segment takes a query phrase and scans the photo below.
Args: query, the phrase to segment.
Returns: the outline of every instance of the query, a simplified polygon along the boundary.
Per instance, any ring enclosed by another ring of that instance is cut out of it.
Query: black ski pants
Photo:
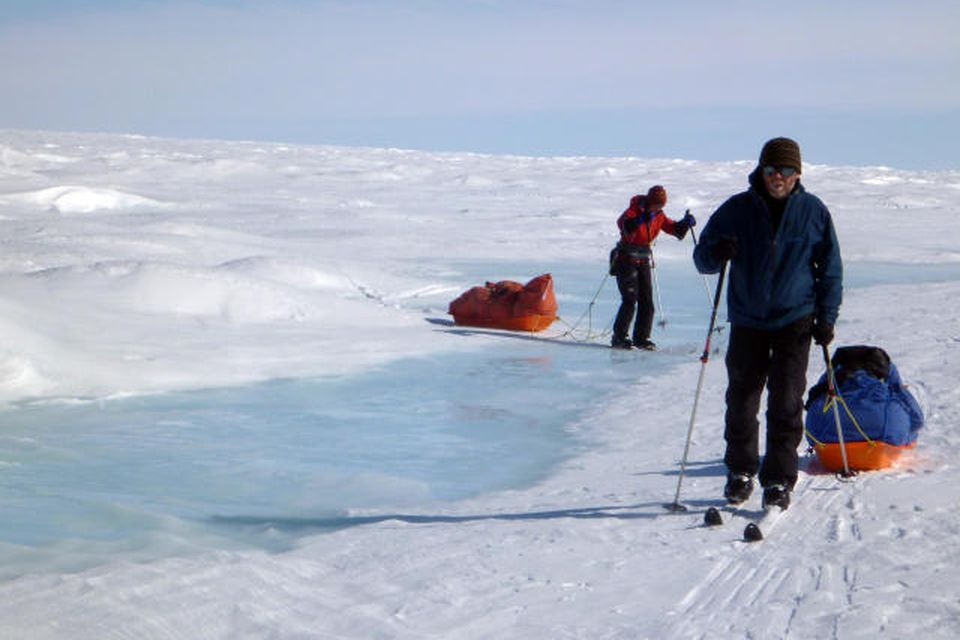
[[[648,261],[637,264],[622,259],[617,268],[617,284],[622,300],[614,323],[613,330],[615,338],[626,339],[636,311],[636,321],[633,327],[632,339],[635,344],[649,339],[655,310],[653,302],[651,267]]]
[[[784,484],[792,489],[798,478],[798,448],[803,436],[803,397],[805,390],[813,321],[812,317],[806,317],[779,330],[766,331],[736,325],[732,326],[725,362],[728,375],[726,398],[725,430],[726,450],[724,461],[730,472],[754,475],[758,472],[761,485]],[[766,451],[761,465],[759,455],[759,429],[758,414],[764,386],[767,390]]]

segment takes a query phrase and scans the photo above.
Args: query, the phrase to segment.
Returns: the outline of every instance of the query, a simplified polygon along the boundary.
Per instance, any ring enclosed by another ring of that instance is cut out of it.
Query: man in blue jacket
[[[696,266],[701,273],[718,273],[729,262],[727,302],[731,332],[725,361],[728,375],[725,422],[727,481],[724,494],[729,503],[743,503],[752,493],[754,475],[759,474],[764,506],[789,507],[791,491],[798,477],[798,447],[803,437],[803,402],[811,338],[820,346],[831,343],[842,295],[842,264],[835,230],[827,207],[799,183],[802,166],[799,146],[794,140],[780,137],[769,140],[762,148],[757,168],[749,175],[749,189],[730,198],[716,210],[706,225],[693,255]],[[766,453],[760,463],[758,410],[764,386],[767,390]]]

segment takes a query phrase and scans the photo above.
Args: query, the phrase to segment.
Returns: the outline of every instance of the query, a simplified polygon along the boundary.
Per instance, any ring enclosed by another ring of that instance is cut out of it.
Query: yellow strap
[[[869,437],[861,427],[844,399],[840,396],[840,401],[851,421],[863,437],[866,442],[872,446],[876,444],[874,440]]]
[[[808,438],[821,448],[825,447],[826,445],[814,437],[810,432],[810,431],[805,428],[804,429],[804,430]]]
[[[868,436],[861,427],[853,413],[843,398],[837,390],[836,392],[836,396],[832,397],[824,404],[823,411],[825,413],[833,407],[834,402],[838,402],[844,409],[851,422],[866,442],[872,446],[876,445],[875,441]]]

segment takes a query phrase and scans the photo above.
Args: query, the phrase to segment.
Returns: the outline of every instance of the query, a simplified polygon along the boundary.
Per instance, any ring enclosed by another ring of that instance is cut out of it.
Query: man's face
[[[763,168],[763,177],[766,189],[770,196],[775,199],[780,200],[787,198],[794,188],[800,176],[799,172],[794,172],[789,177],[785,177],[782,172],[784,168],[767,166]],[[784,172],[790,172],[789,170]]]

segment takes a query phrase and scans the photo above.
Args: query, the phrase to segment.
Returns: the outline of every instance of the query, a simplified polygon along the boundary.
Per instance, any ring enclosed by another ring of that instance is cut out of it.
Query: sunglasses
[[[778,173],[784,178],[788,178],[799,172],[794,167],[767,165],[763,167],[763,174],[769,177],[775,175],[773,174]]]

